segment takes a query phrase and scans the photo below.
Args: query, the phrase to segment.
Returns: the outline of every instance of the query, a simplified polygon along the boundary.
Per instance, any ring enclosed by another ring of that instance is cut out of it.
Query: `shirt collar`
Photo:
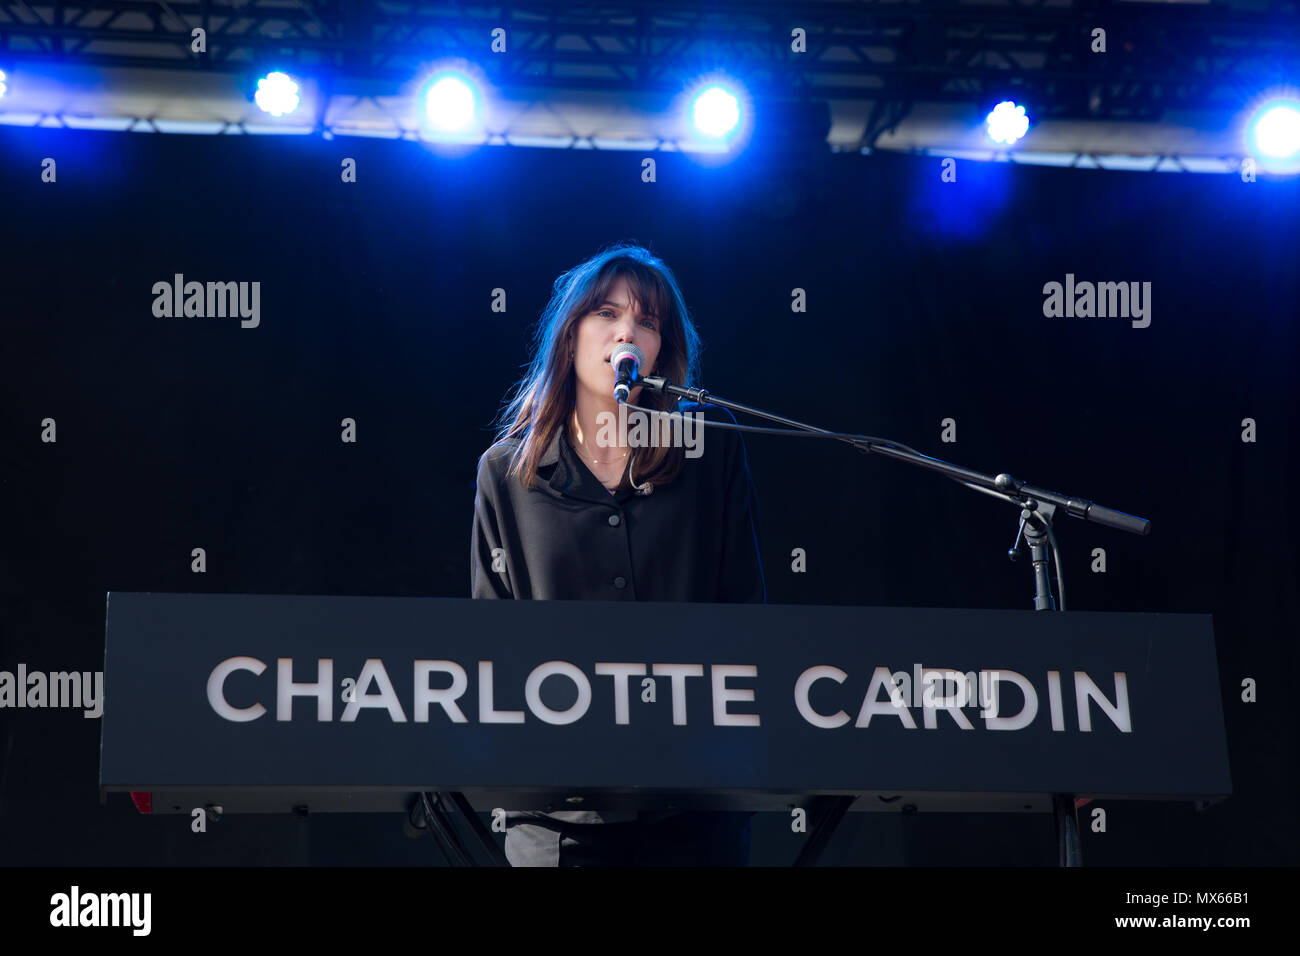
[[[566,436],[566,426],[562,424],[556,431],[546,450],[538,461],[539,476],[558,494],[595,502],[621,501],[634,491],[625,483],[612,496],[582,462]],[[540,475],[541,468],[556,466],[548,479]],[[645,495],[646,491],[635,491],[635,495]]]
[[[538,468],[544,467],[556,464],[560,458],[560,449],[561,439],[564,431],[564,427],[562,424],[555,432],[550,443],[540,459],[538,463]]]

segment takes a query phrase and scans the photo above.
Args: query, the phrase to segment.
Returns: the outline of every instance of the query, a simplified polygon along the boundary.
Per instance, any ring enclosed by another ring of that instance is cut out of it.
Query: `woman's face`
[[[660,317],[643,315],[635,310],[626,278],[620,275],[611,286],[604,301],[577,322],[574,364],[578,390],[585,390],[598,400],[612,402],[615,374],[608,358],[615,347],[622,344],[636,345],[646,356],[640,368],[640,375],[650,374],[657,361],[661,344]],[[635,405],[641,390],[640,386],[631,390],[630,401]]]

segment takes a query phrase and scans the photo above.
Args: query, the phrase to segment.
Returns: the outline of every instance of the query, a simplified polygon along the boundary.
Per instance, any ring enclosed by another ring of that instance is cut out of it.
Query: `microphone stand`
[[[1148,535],[1151,526],[1148,520],[1096,504],[1088,499],[1064,495],[1029,484],[1003,472],[993,476],[921,454],[905,446],[876,437],[834,432],[710,394],[706,389],[679,386],[661,376],[638,377],[634,384],[703,405],[713,405],[776,422],[798,430],[794,433],[768,429],[751,430],[781,434],[811,433],[844,441],[864,453],[874,453],[938,472],[977,491],[995,496],[1020,509],[1018,532],[1007,557],[1014,562],[1019,556],[1019,544],[1022,536],[1029,548],[1035,584],[1034,610],[1058,610],[1048,572],[1049,550],[1055,562],[1061,598],[1060,610],[1064,610],[1064,584],[1058,548],[1051,524],[1058,507],[1071,516],[1138,535]],[[1051,795],[1058,840],[1058,864],[1064,867],[1082,866],[1075,794],[1062,793]],[[830,830],[836,826],[855,797],[833,797],[815,811],[813,833],[794,865],[811,865],[824,846]]]

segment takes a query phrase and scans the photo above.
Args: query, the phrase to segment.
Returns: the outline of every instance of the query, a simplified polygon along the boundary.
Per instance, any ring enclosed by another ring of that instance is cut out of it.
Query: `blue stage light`
[[[1262,106],[1250,123],[1249,139],[1252,153],[1262,160],[1292,160],[1300,156],[1300,102],[1278,101]]]
[[[6,82],[6,75],[4,71],[0,69],[0,97],[4,96],[7,90]]]
[[[294,112],[300,101],[298,84],[290,77],[282,72],[269,72],[263,79],[258,80],[255,101],[262,110],[274,116],[279,116]]]
[[[989,136],[993,141],[1011,145],[1023,137],[1027,131],[1029,123],[1025,108],[1008,100],[1000,103],[985,117]]]
[[[451,132],[465,130],[474,123],[478,112],[478,95],[473,84],[462,74],[453,72],[439,75],[430,82],[424,95],[426,114],[431,125],[437,129]]]
[[[737,97],[722,86],[710,86],[693,99],[691,110],[692,123],[698,132],[709,137],[723,137],[735,130],[740,123],[740,107]]]

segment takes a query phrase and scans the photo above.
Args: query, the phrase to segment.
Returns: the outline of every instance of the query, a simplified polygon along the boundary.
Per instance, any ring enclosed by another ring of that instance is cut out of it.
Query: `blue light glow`
[[[722,137],[736,129],[740,121],[740,109],[737,97],[720,86],[711,86],[694,99],[691,109],[692,121],[696,130],[705,136],[714,137]]]
[[[1258,111],[1251,123],[1250,136],[1252,151],[1262,158],[1281,160],[1290,160],[1300,154],[1300,103],[1277,102],[1263,107]]]
[[[1016,104],[1012,101],[1002,101],[986,117],[989,138],[996,142],[1000,142],[1010,145],[1021,139],[1027,131],[1029,123],[1025,108]]]
[[[456,73],[450,73],[437,78],[429,85],[425,94],[425,111],[431,125],[437,129],[447,131],[459,131],[468,128],[476,119],[478,98],[473,87],[466,77]]]
[[[299,86],[289,76],[281,72],[275,71],[268,74],[257,82],[258,89],[255,95],[255,101],[262,110],[274,116],[279,116],[292,113],[300,103]]]

